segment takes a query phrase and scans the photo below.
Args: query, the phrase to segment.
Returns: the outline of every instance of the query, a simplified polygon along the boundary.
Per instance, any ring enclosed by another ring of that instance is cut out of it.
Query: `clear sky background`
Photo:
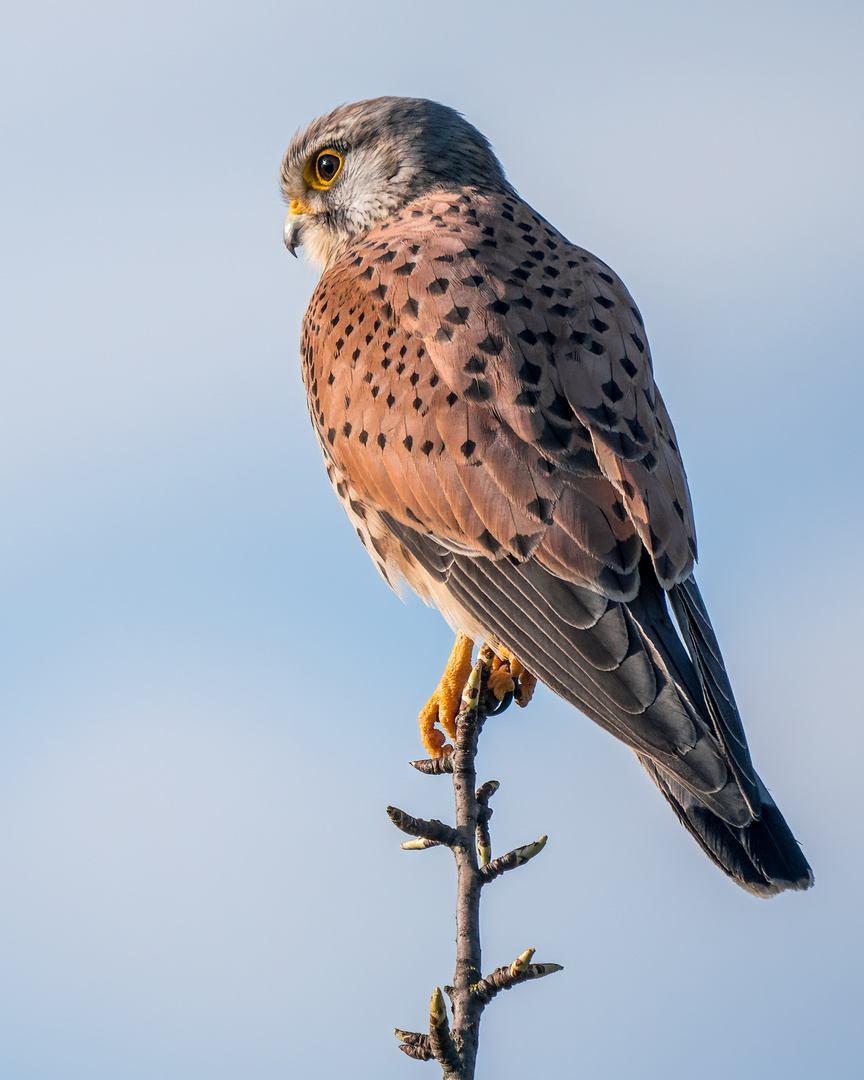
[[[723,645],[758,767],[815,867],[815,890],[760,902],[729,884],[683,831],[629,751],[547,692],[488,726],[479,770],[502,781],[492,825],[497,852],[549,833],[545,854],[487,890],[484,961],[489,971],[531,945],[565,972],[496,999],[483,1021],[479,1076],[580,1075],[600,1080],[859,1077],[862,1052],[862,668],[862,130],[864,19],[860,2],[506,2],[228,3],[36,3],[6,11],[0,43],[2,334],[0,612],[0,1076],[14,1080],[264,1080],[432,1076],[397,1052],[392,1027],[422,1027],[431,990],[453,976],[453,873],[447,852],[403,853],[383,806],[448,817],[447,783],[418,776],[404,764],[419,752],[415,715],[436,682],[451,642],[444,622],[415,599],[404,606],[381,582],[330,492],[307,417],[298,364],[299,327],[315,274],[284,251],[277,167],[293,131],[336,104],[386,93],[434,97],[459,109],[490,138],[515,186],[535,208],[621,273],[641,307],[693,490],[700,541],[699,579]]]

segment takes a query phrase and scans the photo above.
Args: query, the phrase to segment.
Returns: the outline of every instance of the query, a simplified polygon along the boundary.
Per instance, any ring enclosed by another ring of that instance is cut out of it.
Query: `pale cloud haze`
[[[437,679],[451,642],[443,620],[414,599],[405,606],[384,587],[330,492],[306,413],[298,362],[300,322],[316,276],[282,248],[278,166],[293,131],[338,103],[388,93],[433,97],[459,109],[489,137],[512,182],[536,209],[619,271],[641,308],[693,490],[700,544],[699,580],[726,655],[757,766],[803,845],[818,881],[813,892],[762,903],[736,889],[699,853],[627,750],[548,693],[488,725],[479,770],[501,781],[492,828],[497,852],[549,833],[545,854],[489,889],[484,913],[484,965],[491,970],[531,945],[566,971],[498,998],[484,1016],[478,1077],[533,1075],[652,1080],[858,1077],[861,1063],[862,715],[861,465],[864,13],[855,3],[501,3],[231,4],[38,4],[6,13],[0,48],[0,115],[4,132],[0,442],[0,1077],[21,1080],[237,1080],[409,1077],[423,1068],[399,1055],[391,1028],[422,1026],[430,992],[453,975],[453,879],[446,852],[404,854],[382,808],[390,802],[427,817],[450,815],[450,790],[405,766],[420,751],[415,716]]]

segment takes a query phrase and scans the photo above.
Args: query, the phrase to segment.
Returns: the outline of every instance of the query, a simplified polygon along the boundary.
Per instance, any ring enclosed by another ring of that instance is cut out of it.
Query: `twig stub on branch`
[[[493,880],[505,872],[523,865],[542,851],[546,844],[548,837],[544,835],[538,840],[530,844],[521,846],[481,867],[480,871],[485,883]]]
[[[414,817],[398,808],[390,806],[386,808],[388,815],[395,826],[402,831],[410,835],[441,844],[452,846],[459,841],[458,831],[436,819],[428,820]]]

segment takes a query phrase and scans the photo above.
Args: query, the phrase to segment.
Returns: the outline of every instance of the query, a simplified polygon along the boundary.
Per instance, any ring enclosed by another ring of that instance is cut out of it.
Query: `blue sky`
[[[629,752],[549,693],[487,728],[479,769],[502,782],[492,829],[498,852],[549,833],[545,854],[487,890],[483,953],[489,970],[531,945],[565,972],[497,999],[484,1016],[479,1076],[583,1074],[598,1078],[857,1077],[860,1064],[862,821],[861,447],[862,9],[855,3],[537,3],[236,4],[177,2],[38,4],[5,15],[0,55],[3,168],[0,624],[0,1075],[18,1080],[271,1080],[285,1076],[397,1078],[425,1069],[397,1053],[392,1027],[420,1027],[430,992],[453,974],[452,871],[445,851],[405,854],[382,809],[390,802],[423,816],[449,816],[450,791],[404,765],[419,753],[415,714],[436,682],[451,641],[442,619],[415,600],[403,605],[380,581],[330,492],[306,414],[298,363],[299,327],[315,274],[283,251],[277,170],[291,134],[334,104],[387,93],[434,97],[458,108],[490,138],[512,182],[534,207],[621,273],[642,310],[693,490],[700,544],[699,580],[722,642],[758,767],[815,866],[816,889],[764,903],[737,890],[697,851]]]

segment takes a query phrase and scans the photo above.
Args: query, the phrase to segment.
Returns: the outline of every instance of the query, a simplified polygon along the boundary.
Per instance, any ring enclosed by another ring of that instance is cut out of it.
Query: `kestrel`
[[[443,682],[420,718],[426,745],[434,755],[444,744],[435,719],[448,731],[475,640],[489,643],[504,663],[503,680],[527,697],[531,674],[629,746],[705,853],[742,887],[762,897],[811,886],[814,877],[796,841],[754,768],[717,641],[693,575],[697,547],[688,486],[672,425],[656,386],[642,318],[628,291],[608,266],[568,240],[515,194],[484,136],[453,110],[433,101],[384,97],[334,109],[292,140],[280,174],[289,209],[284,240],[292,254],[301,243],[323,272],[303,321],[302,363],[310,410],[330,479],[354,527],[385,580],[395,587],[404,581],[443,614],[458,636]]]

